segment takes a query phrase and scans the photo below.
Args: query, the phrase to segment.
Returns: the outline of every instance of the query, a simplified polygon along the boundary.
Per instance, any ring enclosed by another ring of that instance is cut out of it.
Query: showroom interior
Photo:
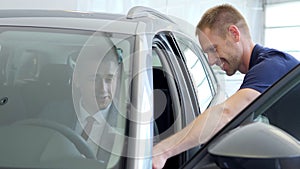
[[[122,14],[126,14],[133,6],[144,6],[152,8],[163,13],[177,17],[186,21],[195,26],[206,9],[215,5],[225,3],[231,4],[242,12],[248,22],[254,42],[270,47],[285,51],[294,55],[295,57],[300,59],[299,40],[300,42],[300,20],[295,18],[300,15],[300,0],[214,0],[62,0],[26,0],[26,4],[24,0],[2,0],[0,8],[3,9],[45,9],[66,10],[70,10],[92,12],[104,12]],[[225,87],[226,92],[229,96],[237,90],[244,76],[238,73],[235,75],[230,77],[221,75],[221,80]]]

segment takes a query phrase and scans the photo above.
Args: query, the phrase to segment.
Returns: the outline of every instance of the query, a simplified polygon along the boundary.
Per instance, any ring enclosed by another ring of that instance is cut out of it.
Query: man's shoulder
[[[262,58],[279,59],[285,59],[290,60],[294,62],[299,62],[299,61],[295,59],[292,55],[286,52],[273,48],[264,47],[259,45],[257,45],[258,47],[256,49],[258,57],[258,58]],[[276,56],[278,57],[273,57]]]
[[[252,59],[249,69],[244,78],[241,88],[251,88],[256,90],[262,93],[263,92],[275,82],[287,73],[294,67],[299,64],[299,61],[290,55],[288,54],[275,49],[268,48],[260,46],[255,46],[254,52],[255,56]]]
[[[299,60],[298,60],[288,53],[272,48],[265,47],[258,45],[256,45],[254,49],[255,55],[256,53],[255,60],[256,60],[252,66],[258,65],[261,64],[266,65],[270,64],[272,69],[273,68],[276,67],[276,64],[280,64],[278,65],[282,67],[287,66],[289,69],[289,67],[293,67],[298,64],[299,64]]]

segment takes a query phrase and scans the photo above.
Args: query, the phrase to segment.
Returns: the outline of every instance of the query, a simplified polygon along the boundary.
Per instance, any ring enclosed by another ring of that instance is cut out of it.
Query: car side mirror
[[[299,168],[300,164],[300,145],[299,141],[284,131],[274,126],[263,123],[257,122],[243,126],[239,127],[220,137],[217,141],[213,143],[208,147],[208,151],[219,167],[223,169],[286,169]]]

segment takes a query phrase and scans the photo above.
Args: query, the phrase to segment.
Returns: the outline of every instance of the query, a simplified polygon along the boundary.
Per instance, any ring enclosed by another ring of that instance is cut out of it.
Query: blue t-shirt
[[[298,64],[299,64],[299,61],[290,55],[286,53],[279,51],[275,49],[266,48],[256,44],[252,52],[249,66],[249,70],[246,74],[240,89],[246,88],[250,88],[262,93],[268,88],[282,77]]]

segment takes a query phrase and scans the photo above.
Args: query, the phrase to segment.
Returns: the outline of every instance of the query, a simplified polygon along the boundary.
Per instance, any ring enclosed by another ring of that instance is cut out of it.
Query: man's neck
[[[242,42],[243,48],[243,56],[242,56],[240,69],[239,69],[241,73],[246,74],[248,72],[249,68],[250,60],[251,60],[251,56],[253,49],[255,45],[251,40],[246,40],[246,43]]]

